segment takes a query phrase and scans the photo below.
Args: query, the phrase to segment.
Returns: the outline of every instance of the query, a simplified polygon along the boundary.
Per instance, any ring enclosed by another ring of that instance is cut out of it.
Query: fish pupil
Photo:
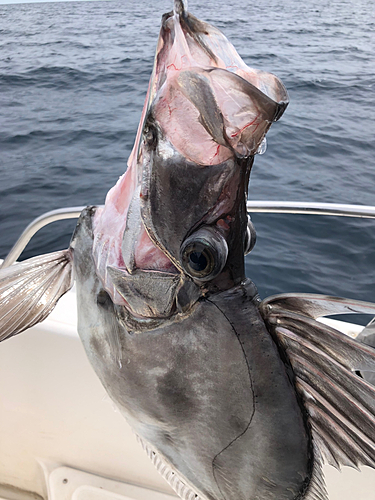
[[[225,238],[215,229],[208,226],[203,226],[188,237],[182,243],[180,249],[180,261],[184,272],[192,278],[203,282],[211,280],[221,272],[225,265],[228,254],[228,248]]]
[[[208,262],[206,257],[202,252],[197,251],[191,252],[189,257],[190,263],[191,268],[195,270],[196,271],[202,271],[207,268]]]

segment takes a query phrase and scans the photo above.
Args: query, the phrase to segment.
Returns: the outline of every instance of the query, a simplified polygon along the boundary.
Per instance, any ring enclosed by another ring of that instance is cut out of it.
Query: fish
[[[321,316],[356,312],[375,315],[375,303],[311,294],[282,294],[261,300],[254,284],[245,276],[244,257],[255,245],[256,233],[246,209],[249,178],[255,155],[260,151],[269,127],[280,118],[288,106],[288,93],[276,75],[247,67],[226,37],[217,29],[189,14],[182,0],[174,0],[173,10],[162,17],[153,70],[128,168],[108,194],[104,206],[90,206],[83,210],[67,250],[31,258],[0,270],[0,340],[9,339],[45,319],[61,297],[76,283],[79,335],[94,370],[112,400],[133,429],[142,447],[163,477],[183,500],[327,500],[321,464],[375,467],[375,388],[365,377],[375,371],[375,349],[370,345],[357,341],[316,320]]]

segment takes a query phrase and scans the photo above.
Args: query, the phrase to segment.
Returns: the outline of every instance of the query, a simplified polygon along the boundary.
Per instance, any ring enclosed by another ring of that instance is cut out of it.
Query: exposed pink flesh
[[[233,153],[230,148],[217,144],[198,120],[199,113],[195,106],[179,91],[176,82],[179,73],[185,70],[221,68],[237,74],[251,83],[275,101],[280,101],[286,98],[277,78],[273,75],[252,69],[245,65],[233,46],[219,30],[205,23],[205,33],[199,36],[215,55],[215,60],[187,33],[181,27],[179,16],[175,14],[168,19],[166,27],[159,37],[154,67],[134,146],[128,161],[128,169],[107,195],[104,208],[98,210],[93,221],[94,240],[93,253],[98,275],[116,303],[122,304],[124,301],[115,290],[107,273],[107,265],[124,269],[121,247],[129,205],[139,184],[142,153],[141,143],[144,121],[151,103],[154,103],[154,113],[164,133],[175,149],[188,159],[202,166],[221,163],[229,158]],[[213,78],[211,82],[218,103],[222,112],[227,135],[232,147],[241,151],[243,138],[251,138],[251,134],[264,124],[260,118],[259,111],[249,99],[242,94]],[[135,265],[141,269],[150,269],[171,272],[176,272],[174,266],[161,250],[154,245],[143,227],[135,245]],[[233,193],[225,192],[222,196],[218,205],[211,214],[211,218],[217,217],[232,203]]]
[[[159,270],[172,273],[177,272],[175,267],[162,251],[153,244],[143,226],[139,235],[135,250],[135,261],[136,267],[140,269]]]
[[[176,150],[189,160],[200,165],[210,165],[222,163],[228,159],[233,155],[232,151],[224,146],[217,144],[199,121],[199,112],[195,106],[187,99],[179,89],[176,79],[180,71],[171,70],[161,91],[154,109],[156,115],[165,135],[169,138]]]
[[[136,168],[128,168],[124,175],[120,178],[115,186],[108,192],[104,207],[98,209],[94,217],[93,224],[94,241],[93,246],[93,256],[96,266],[97,275],[101,278],[105,289],[111,296],[115,304],[126,305],[126,301],[116,290],[107,271],[107,266],[111,266],[126,270],[122,255],[122,240],[126,225],[126,219],[129,205],[137,185],[135,176]],[[175,268],[171,262],[160,249],[153,244],[143,226],[136,245],[135,258],[136,266],[141,269],[163,270],[169,272],[176,272]]]
[[[124,300],[114,287],[107,270],[107,266],[112,266],[120,268],[124,268],[121,248],[122,242],[122,238],[126,225],[126,219],[128,208],[136,186],[136,168],[129,169],[119,179],[115,186],[108,192],[104,207],[97,210],[93,220],[93,232],[94,236],[93,249],[93,257],[95,262],[97,275],[101,278],[104,287],[111,297],[114,302],[120,305],[126,305]]]

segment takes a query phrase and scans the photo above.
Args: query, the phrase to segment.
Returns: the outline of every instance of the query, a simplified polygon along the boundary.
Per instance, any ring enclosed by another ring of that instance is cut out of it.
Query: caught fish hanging
[[[68,250],[33,258],[0,270],[0,341],[15,336],[46,318],[60,298],[76,281],[78,306],[78,330],[90,362],[107,391],[138,436],[140,442],[161,474],[184,500],[323,500],[327,498],[321,467],[324,461],[338,468],[343,465],[375,467],[375,389],[364,377],[375,370],[375,350],[315,320],[321,315],[354,312],[375,314],[375,304],[317,295],[287,294],[260,300],[255,285],[245,276],[244,256],[255,244],[255,231],[247,215],[246,204],[249,177],[255,154],[262,149],[269,126],[280,118],[289,103],[286,89],[275,75],[247,67],[226,37],[217,29],[188,13],[182,0],[174,0],[174,10],[163,16],[152,75],[134,146],[125,173],[108,193],[104,207],[88,207],[82,212]]]

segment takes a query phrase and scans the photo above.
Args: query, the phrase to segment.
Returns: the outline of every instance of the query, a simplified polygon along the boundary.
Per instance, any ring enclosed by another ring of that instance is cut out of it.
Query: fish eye
[[[186,270],[190,272],[193,276],[201,278],[211,274],[215,264],[215,256],[210,247],[206,248],[205,245],[200,242],[195,242],[197,243],[192,243],[189,247],[185,249],[183,260],[185,264]]]
[[[254,225],[251,220],[250,216],[248,216],[247,228],[246,230],[244,244],[244,255],[246,255],[250,253],[254,247],[256,242],[256,233]]]
[[[185,272],[194,279],[200,281],[208,281],[219,275],[225,265],[228,254],[228,247],[225,239],[218,231],[212,228],[201,228],[186,239],[181,246],[180,253],[180,261]]]

